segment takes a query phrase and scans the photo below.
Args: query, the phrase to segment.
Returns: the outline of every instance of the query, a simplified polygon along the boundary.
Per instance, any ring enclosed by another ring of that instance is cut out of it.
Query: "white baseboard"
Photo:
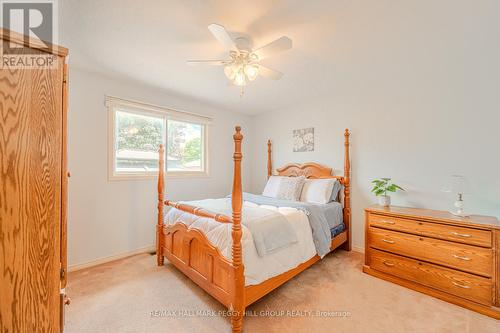
[[[86,268],[92,267],[101,264],[113,261],[131,256],[144,253],[154,252],[156,249],[156,245],[151,245],[149,246],[143,247],[135,250],[122,253],[110,256],[104,257],[83,263],[70,265],[69,266],[67,271],[72,272]]]
[[[365,251],[364,247],[356,246],[352,246],[352,251],[360,253],[363,253],[363,255]]]

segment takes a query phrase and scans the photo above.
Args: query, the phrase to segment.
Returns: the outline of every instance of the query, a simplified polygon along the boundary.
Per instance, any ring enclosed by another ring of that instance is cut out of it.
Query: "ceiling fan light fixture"
[[[260,60],[258,56],[254,53],[250,53],[249,56],[249,60],[252,62],[258,62]]]
[[[242,68],[240,68],[238,72],[236,74],[234,78],[233,83],[238,86],[245,86],[246,84],[246,76]]]
[[[240,96],[243,96],[243,89],[249,82],[253,81],[259,76],[275,80],[279,80],[284,74],[259,63],[259,61],[292,48],[292,40],[285,36],[279,38],[259,48],[254,49],[251,42],[245,37],[240,37],[233,39],[222,25],[214,23],[207,27],[213,35],[223,46],[228,53],[230,59],[212,60],[194,60],[188,61],[188,65],[202,65],[223,66],[223,70],[225,75],[231,84],[241,87],[241,92]]]
[[[247,64],[244,69],[244,71],[247,77],[250,81],[252,81],[256,79],[259,73],[259,66],[255,64],[250,64],[252,65]]]
[[[232,81],[234,80],[237,72],[237,70],[233,64],[231,64],[224,67],[224,73],[227,78]]]

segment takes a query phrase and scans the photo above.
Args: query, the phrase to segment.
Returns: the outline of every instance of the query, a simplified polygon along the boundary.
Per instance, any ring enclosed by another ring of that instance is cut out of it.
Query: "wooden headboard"
[[[304,176],[309,179],[315,179],[336,178],[340,180],[344,177],[332,175],[332,168],[327,167],[313,162],[308,163],[300,164],[294,163],[288,164],[276,170],[279,176],[289,176],[293,177]]]
[[[344,176],[338,176],[334,175],[331,168],[312,162],[301,164],[294,163],[288,164],[275,170],[279,176],[304,176],[309,179],[314,179],[337,178],[344,188],[344,198],[343,202],[344,206],[343,212],[345,225],[348,232],[348,240],[345,249],[350,250],[351,248],[351,229],[350,186],[350,156],[349,141],[350,133],[347,128],[344,133],[344,145],[345,149],[344,156]],[[268,178],[273,175],[272,168],[272,145],[271,140],[268,140],[268,155],[267,172]]]

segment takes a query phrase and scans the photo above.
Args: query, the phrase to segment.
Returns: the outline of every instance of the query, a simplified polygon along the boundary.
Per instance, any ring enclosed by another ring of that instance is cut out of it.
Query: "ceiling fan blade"
[[[191,60],[186,62],[189,65],[203,65],[222,66],[227,64],[231,61],[229,60]]]
[[[275,80],[279,80],[283,75],[283,73],[269,68],[261,65],[259,65],[259,74],[263,76],[264,77],[269,78]]]
[[[282,37],[252,52],[257,55],[259,59],[263,59],[274,55],[292,48],[292,40],[289,38],[285,36]]]
[[[224,46],[226,50],[229,50],[238,51],[238,50],[235,43],[228,33],[224,27],[224,26],[217,24],[213,23],[208,26],[208,28],[210,31],[219,42]]]

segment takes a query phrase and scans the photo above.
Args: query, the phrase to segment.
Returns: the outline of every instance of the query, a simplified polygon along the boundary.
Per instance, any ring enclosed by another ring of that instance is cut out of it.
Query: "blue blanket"
[[[304,202],[300,202],[278,199],[244,192],[243,195],[243,200],[255,203],[261,205],[267,205],[279,207],[292,207],[304,211],[308,217],[312,231],[313,239],[318,255],[321,257],[325,256],[330,251],[331,239],[331,229],[334,228],[343,223],[343,218],[342,205],[337,202],[333,202],[326,204],[313,204]]]

